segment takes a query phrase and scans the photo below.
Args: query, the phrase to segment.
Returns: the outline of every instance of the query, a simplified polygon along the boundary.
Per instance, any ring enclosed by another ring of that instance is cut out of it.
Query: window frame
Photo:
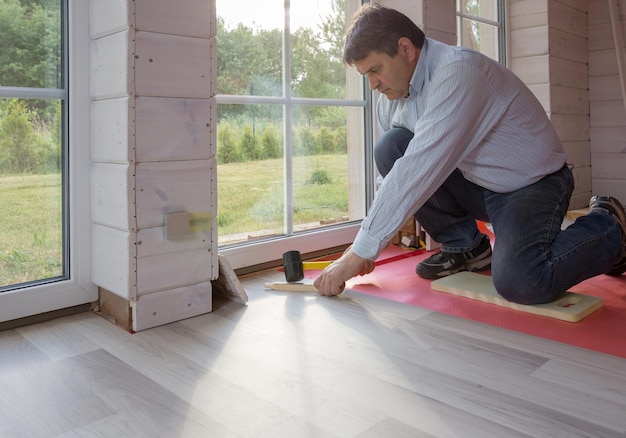
[[[64,242],[66,246],[67,264],[65,272],[67,279],[20,287],[0,293],[0,322],[4,322],[97,301],[97,288],[91,281],[91,230],[90,207],[90,153],[89,148],[90,128],[90,107],[89,2],[81,0],[64,0],[66,9],[64,21],[66,32],[64,39],[67,74],[65,78],[67,112],[66,135],[68,159],[64,177],[64,186],[66,191],[64,195],[67,218],[64,233]]]
[[[360,228],[361,220],[354,221],[304,232],[293,233],[292,214],[287,210],[286,221],[286,234],[267,238],[263,240],[224,246],[219,248],[219,253],[227,256],[232,267],[238,269],[261,265],[281,259],[284,252],[295,249],[304,254],[322,251],[328,252],[336,248],[344,247],[352,243]],[[216,95],[216,104],[275,104],[284,105],[288,114],[290,106],[299,105],[335,105],[345,107],[362,107],[364,112],[364,142],[363,146],[364,162],[364,203],[366,212],[373,201],[375,178],[372,141],[373,110],[371,93],[366,83],[360,78],[363,89],[363,99],[329,99],[294,97],[290,93],[289,86],[282,96]],[[283,39],[286,53],[290,53],[290,39],[288,33],[290,29],[286,24]],[[292,174],[290,155],[286,155],[288,165],[285,170],[286,178],[290,178]],[[285,71],[291,71],[289,57],[284,67]],[[284,5],[285,19],[288,20],[288,10]],[[288,188],[287,196],[291,196]],[[287,143],[290,138],[284,138]],[[290,154],[289,147],[286,154]]]
[[[455,10],[456,19],[462,23],[463,19],[466,19],[493,26],[497,28],[498,32],[498,61],[504,65],[508,65],[507,34],[507,29],[506,20],[507,14],[506,10],[507,4],[507,0],[496,0],[497,14],[497,21],[487,19],[464,13],[462,6],[462,0],[457,0]],[[463,45],[463,33],[461,32],[457,37],[458,45]],[[457,24],[457,30],[459,27]]]

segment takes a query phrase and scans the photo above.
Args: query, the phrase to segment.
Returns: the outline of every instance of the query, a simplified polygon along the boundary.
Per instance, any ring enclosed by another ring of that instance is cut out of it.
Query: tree
[[[13,100],[10,106],[8,115],[4,117],[0,124],[0,170],[4,173],[26,173],[35,171],[38,166],[36,152],[37,141],[29,115],[26,107],[20,100]]]
[[[62,58],[60,1],[40,0],[30,0],[21,2],[17,0],[0,0],[0,69],[0,86],[28,87],[39,88],[61,88],[62,80]],[[29,108],[37,110],[40,119],[48,121],[54,117],[54,112],[46,112],[47,105],[45,101],[32,100],[28,102]]]

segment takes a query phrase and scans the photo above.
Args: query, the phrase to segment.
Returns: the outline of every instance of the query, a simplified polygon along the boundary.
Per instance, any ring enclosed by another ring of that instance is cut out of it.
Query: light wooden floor
[[[241,280],[250,298],[248,307],[217,299],[213,313],[131,335],[95,314],[86,313],[0,333],[0,437],[286,437],[358,437],[362,438],[427,437],[626,437],[626,360],[600,354],[352,292],[331,299],[309,294],[264,291],[265,280],[281,280],[281,273],[267,271]]]

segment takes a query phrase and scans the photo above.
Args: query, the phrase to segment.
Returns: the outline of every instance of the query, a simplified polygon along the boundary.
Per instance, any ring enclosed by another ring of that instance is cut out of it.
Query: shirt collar
[[[411,78],[409,86],[409,96],[413,96],[421,94],[422,91],[427,80],[427,74],[428,70],[427,65],[428,64],[427,59],[429,44],[428,39],[425,39],[419,55],[418,62]]]

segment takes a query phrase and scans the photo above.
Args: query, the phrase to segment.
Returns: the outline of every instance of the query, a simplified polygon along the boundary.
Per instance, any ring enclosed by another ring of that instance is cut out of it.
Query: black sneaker
[[[626,272],[626,213],[622,204],[615,198],[608,196],[593,196],[590,201],[590,211],[597,209],[604,209],[614,216],[618,222],[622,236],[624,245],[624,252],[621,259],[615,264],[607,274],[616,276]]]
[[[490,268],[492,251],[488,235],[483,235],[483,238],[477,247],[468,252],[462,253],[451,253],[441,251],[418,264],[416,268],[416,273],[421,277],[427,279],[435,279],[447,276],[462,271],[481,271]]]

